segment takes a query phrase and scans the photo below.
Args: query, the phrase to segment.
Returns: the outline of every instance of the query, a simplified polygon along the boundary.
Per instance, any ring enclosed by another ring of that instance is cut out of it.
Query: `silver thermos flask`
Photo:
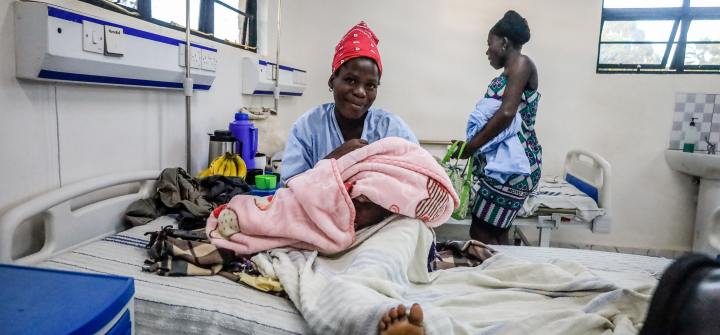
[[[216,130],[214,134],[210,134],[209,150],[208,161],[208,167],[215,158],[222,156],[226,153],[234,154],[242,150],[242,142],[238,140],[234,137],[230,131],[224,130]]]

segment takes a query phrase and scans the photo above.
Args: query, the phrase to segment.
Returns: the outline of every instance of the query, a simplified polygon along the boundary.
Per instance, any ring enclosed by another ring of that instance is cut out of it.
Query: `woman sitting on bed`
[[[336,47],[332,68],[332,73],[328,81],[329,91],[333,92],[334,102],[320,105],[308,111],[296,121],[288,137],[283,156],[281,175],[283,185],[289,179],[314,167],[316,163],[323,159],[338,158],[356,149],[386,137],[399,137],[419,145],[414,134],[400,117],[383,109],[371,107],[376,98],[383,69],[377,45],[378,39],[365,23],[361,22],[347,33]]]
[[[540,95],[537,91],[538,87],[538,71],[532,60],[521,53],[522,47],[530,38],[530,31],[526,20],[514,11],[508,11],[504,16],[489,32],[487,54],[491,66],[496,69],[504,69],[501,75],[492,81],[484,98],[501,101],[499,108],[479,131],[473,134],[468,133],[468,141],[462,155],[463,159],[473,156],[474,162],[473,174],[480,181],[472,187],[476,197],[470,208],[472,219],[470,234],[471,238],[489,244],[507,244],[509,230],[518,212],[531,192],[537,188],[541,173],[541,159],[542,151],[534,130],[535,119]],[[512,125],[517,113],[521,115],[521,129],[517,134],[529,164],[529,174],[515,174],[501,178],[494,178],[485,171],[487,160],[486,155],[477,151]],[[470,130],[473,118],[467,126]]]
[[[354,150],[386,137],[398,137],[419,144],[414,134],[400,117],[383,109],[371,107],[376,98],[382,72],[382,64],[377,45],[379,38],[362,22],[355,26],[344,36],[336,47],[332,67],[332,73],[328,81],[329,91],[333,92],[334,102],[320,105],[308,111],[296,121],[288,137],[283,156],[281,175],[282,185],[289,179],[310,169],[322,159],[339,158]],[[357,212],[356,221],[357,229],[379,222],[392,213],[362,197],[352,199]]]

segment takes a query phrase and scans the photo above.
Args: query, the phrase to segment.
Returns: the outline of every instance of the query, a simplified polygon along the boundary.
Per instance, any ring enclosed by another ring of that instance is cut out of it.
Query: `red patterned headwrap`
[[[379,40],[363,21],[351,29],[342,39],[336,47],[332,67],[333,73],[345,62],[353,58],[360,57],[368,57],[375,60],[381,73],[382,73],[382,66],[377,44]]]

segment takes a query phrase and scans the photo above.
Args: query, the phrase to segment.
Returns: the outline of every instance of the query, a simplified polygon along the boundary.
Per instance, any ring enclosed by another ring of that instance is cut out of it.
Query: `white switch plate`
[[[201,49],[202,55],[202,70],[216,71],[217,67],[217,53],[209,50]]]
[[[85,51],[97,53],[104,54],[105,51],[104,26],[99,24],[87,21],[83,21],[83,50]]]
[[[125,41],[123,32],[123,28],[119,28],[110,26],[105,26],[105,33],[106,53],[110,55],[119,56],[124,55],[125,51]]]
[[[185,44],[179,44],[179,66],[181,67],[185,67],[185,63],[186,59],[185,54],[186,48]]]
[[[296,84],[306,84],[306,73],[301,71],[293,71],[293,83]]]
[[[273,65],[268,64],[267,66],[266,64],[266,79],[269,80],[274,80],[275,78],[275,66]]]

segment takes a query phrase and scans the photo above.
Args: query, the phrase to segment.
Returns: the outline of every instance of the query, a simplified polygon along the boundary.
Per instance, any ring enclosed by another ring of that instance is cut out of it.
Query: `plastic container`
[[[240,113],[235,113],[235,120],[229,124],[229,129],[233,136],[243,143],[241,153],[239,150],[238,152],[245,163],[248,169],[254,169],[255,167],[254,159],[257,152],[258,138],[258,129],[254,127],[254,123],[250,122],[248,114]]]
[[[274,175],[257,175],[256,177],[255,175],[255,180],[256,188],[261,190],[265,190],[272,189],[276,188],[277,181],[277,177]]]
[[[0,270],[0,333],[5,334],[104,334],[109,335],[133,333],[134,305],[134,278],[132,278],[8,265],[2,264]]]
[[[276,188],[267,190],[262,190],[258,189],[254,186],[250,186],[251,190],[251,195],[264,197],[265,196],[274,195],[279,188],[280,188],[279,185],[276,185]]]
[[[245,180],[248,185],[255,185],[256,180],[254,176],[263,175],[264,173],[265,172],[261,169],[248,169],[246,175]]]
[[[697,129],[694,120],[698,118],[692,118],[688,128],[685,131],[684,141],[683,152],[687,152],[691,153],[694,152],[695,145],[700,139],[700,133]]]

